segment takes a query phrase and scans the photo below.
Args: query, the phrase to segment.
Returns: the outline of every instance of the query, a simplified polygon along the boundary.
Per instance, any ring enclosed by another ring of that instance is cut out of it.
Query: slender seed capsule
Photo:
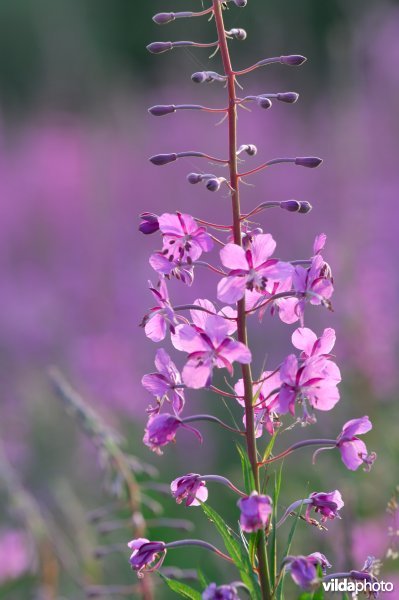
[[[294,162],[297,165],[309,168],[315,168],[319,166],[323,161],[321,158],[315,157],[296,157]]]
[[[151,163],[158,166],[162,166],[170,163],[176,161],[178,157],[176,153],[172,153],[168,154],[163,154],[155,155],[153,156],[149,159]]]
[[[173,43],[171,42],[155,42],[151,43],[146,47],[148,51],[154,54],[164,53],[165,52],[173,49]]]
[[[149,107],[148,112],[154,116],[162,116],[173,113],[177,110],[175,105],[156,105],[150,108]]]
[[[277,93],[275,98],[279,101],[292,104],[292,103],[296,103],[299,97],[299,94],[294,92],[286,92],[282,93]]]

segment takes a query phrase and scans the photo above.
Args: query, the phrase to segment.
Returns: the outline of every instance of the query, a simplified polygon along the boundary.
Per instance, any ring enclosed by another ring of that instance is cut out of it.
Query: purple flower
[[[158,304],[154,307],[150,309],[149,314],[144,317],[142,324],[144,327],[146,335],[153,341],[156,342],[162,341],[165,337],[168,326],[173,333],[177,321],[170,302],[167,287],[164,278],[161,278],[157,287],[155,289],[150,281],[150,290]]]
[[[173,496],[179,504],[185,499],[186,506],[199,506],[201,502],[205,502],[208,497],[208,492],[205,481],[201,479],[201,475],[192,473],[189,473],[172,481],[171,486],[171,491]]]
[[[176,328],[176,334],[172,336],[172,342],[176,348],[189,353],[188,359],[182,373],[183,381],[187,386],[196,389],[207,387],[211,384],[213,368],[227,368],[230,374],[233,374],[232,362],[237,361],[244,364],[250,363],[252,358],[250,350],[242,343],[228,336],[232,325],[224,318],[217,315],[209,315],[204,321],[204,329],[189,325],[182,325]]]
[[[254,237],[250,245],[246,250],[238,245],[229,243],[220,252],[220,257],[223,265],[230,270],[230,274],[218,283],[217,293],[219,300],[229,303],[234,303],[243,298],[246,289],[261,291],[265,290],[268,280],[276,281],[290,278],[293,270],[292,265],[270,258],[276,248],[276,243],[270,234],[261,234]]]
[[[185,404],[184,392],[182,388],[182,382],[180,373],[166,351],[162,347],[156,351],[155,363],[158,373],[152,373],[145,375],[142,379],[142,383],[143,387],[157,398],[158,405],[155,412],[159,412],[163,402],[165,399],[171,402],[174,410],[177,415],[181,413]]]
[[[215,583],[211,583],[204,591],[202,595],[202,600],[239,600],[239,596],[236,587],[233,585],[225,585],[219,586]]]
[[[198,259],[204,251],[207,252],[213,249],[213,240],[206,231],[206,227],[200,227],[192,216],[177,212],[176,214],[164,213],[159,218],[159,228],[163,235],[163,249],[162,253],[170,260],[178,260],[190,263]]]
[[[140,217],[142,220],[139,227],[140,232],[147,235],[155,232],[159,230],[159,226],[158,215],[151,213],[145,212],[140,215]]]
[[[330,353],[334,346],[336,341],[335,330],[331,328],[325,328],[322,335],[319,339],[314,332],[308,328],[302,327],[295,330],[292,335],[292,344],[298,349],[302,350],[300,358],[305,359],[315,356],[322,356],[329,357]]]
[[[325,262],[320,253],[324,246],[326,239],[325,234],[320,234],[315,240],[313,249],[314,255],[311,260],[310,267],[306,268],[299,265],[295,267],[293,274],[292,281],[294,291],[299,295],[295,298],[288,298],[280,300],[278,304],[279,308],[279,316],[283,322],[290,324],[299,320],[303,326],[304,310],[307,299],[313,305],[325,304],[329,307],[329,301],[333,292],[333,282],[329,265]]]
[[[138,538],[128,542],[128,547],[133,551],[129,560],[133,570],[137,571],[138,577],[143,577],[143,571],[151,572],[159,568],[163,562],[166,554],[166,550],[164,542],[151,542],[145,538]]]
[[[265,528],[268,522],[272,509],[272,501],[270,497],[265,495],[260,495],[255,491],[250,494],[252,495],[240,499],[237,504],[241,511],[240,520],[240,524],[243,531],[250,533]]]
[[[347,468],[351,470],[355,470],[364,463],[365,469],[369,471],[377,455],[373,452],[369,454],[368,453],[365,443],[356,436],[366,433],[373,428],[368,416],[364,417],[348,421],[343,427],[342,431],[337,438],[337,446],[340,450],[342,459]]]
[[[263,433],[264,426],[271,436],[274,432],[277,424],[273,416],[274,411],[277,411],[278,405],[277,397],[281,382],[279,371],[275,372],[268,371],[261,373],[259,383],[254,383],[253,388],[253,397],[255,400],[254,408],[255,428],[256,437],[260,437]],[[238,401],[241,406],[245,406],[244,397],[244,384],[242,378],[234,386],[235,395],[239,396]],[[243,421],[246,425],[246,419],[244,414]]]
[[[309,498],[313,503],[308,504],[306,512],[306,519],[309,520],[311,508],[314,508],[316,513],[320,513],[322,517],[320,521],[324,522],[329,519],[340,518],[338,512],[344,505],[340,492],[337,490],[327,493],[312,493]]]
[[[281,366],[280,371],[282,386],[278,396],[279,406],[279,412],[283,414],[290,412],[293,416],[295,413],[295,406],[296,400],[302,401],[305,417],[308,417],[306,410],[306,402],[308,401],[313,408],[324,411],[331,410],[339,400],[340,396],[337,386],[341,379],[340,372],[336,364],[322,356],[316,356],[306,359],[301,365],[295,355],[291,354],[284,361]]]
[[[150,417],[147,424],[143,440],[144,444],[148,446],[153,451],[160,455],[162,454],[161,447],[168,444],[174,440],[178,429],[182,427],[191,431],[195,434],[202,444],[202,437],[199,431],[187,425],[179,418],[173,415],[166,413],[162,414],[158,414]]]
[[[320,566],[324,574],[326,568],[331,566],[327,559],[323,554],[317,552],[306,556],[291,556],[286,558],[285,562],[287,569],[290,573],[293,580],[298,586],[306,590],[312,589],[312,587],[317,586],[319,582],[317,567]]]
[[[150,257],[149,262],[152,268],[159,274],[168,278],[174,277],[189,286],[192,285],[194,278],[193,268],[190,264],[179,259],[173,259],[173,257],[168,258],[161,252],[155,252]]]

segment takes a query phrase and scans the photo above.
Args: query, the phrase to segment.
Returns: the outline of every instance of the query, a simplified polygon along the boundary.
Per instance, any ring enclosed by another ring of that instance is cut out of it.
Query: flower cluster
[[[314,439],[298,442],[279,454],[272,455],[274,443],[284,425],[288,430],[297,422],[309,425],[315,423],[317,411],[331,411],[340,399],[339,385],[341,374],[332,354],[335,343],[335,331],[328,327],[319,335],[305,325],[305,313],[312,305],[331,309],[333,282],[331,268],[322,255],[326,242],[325,234],[317,235],[310,259],[298,261],[276,259],[276,243],[272,235],[250,219],[270,208],[282,208],[289,213],[307,214],[312,206],[306,201],[263,202],[245,215],[240,210],[240,182],[273,165],[288,164],[314,169],[322,163],[321,159],[311,156],[274,158],[246,171],[240,170],[244,155],[250,160],[258,154],[254,144],[237,145],[237,112],[246,102],[255,102],[262,108],[271,108],[273,98],[290,105],[299,99],[295,92],[279,92],[238,98],[236,80],[258,68],[275,63],[299,67],[306,59],[299,55],[266,58],[241,71],[234,71],[231,65],[227,39],[244,40],[247,36],[243,29],[225,30],[223,12],[229,3],[213,0],[211,6],[198,13],[161,13],[153,18],[157,24],[166,24],[178,19],[209,15],[215,19],[218,41],[205,44],[197,42],[154,42],[148,46],[149,51],[158,54],[183,46],[202,48],[214,47],[220,51],[224,71],[221,75],[212,71],[197,72],[191,77],[195,83],[224,82],[228,91],[228,107],[218,109],[192,104],[157,105],[149,109],[150,114],[159,117],[185,110],[223,113],[229,124],[229,155],[227,159],[212,156],[197,150],[156,154],[149,159],[157,168],[186,158],[211,161],[215,173],[188,173],[189,184],[203,183],[210,192],[228,189],[232,202],[232,225],[224,225],[179,212],[161,214],[141,213],[141,233],[161,236],[161,247],[152,254],[149,262],[159,278],[158,285],[149,287],[157,303],[144,317],[142,324],[148,338],[157,343],[169,339],[174,350],[183,354],[180,370],[163,346],[156,351],[155,364],[157,371],[143,376],[142,385],[156,400],[147,410],[150,414],[143,442],[158,455],[175,438],[179,429],[190,430],[202,442],[202,435],[190,423],[206,420],[246,438],[246,452],[241,457],[245,479],[244,492],[222,475],[189,473],[174,480],[170,487],[172,496],[187,507],[202,505],[208,500],[208,483],[222,483],[238,496],[240,536],[256,534],[253,549],[249,553],[245,543],[240,551],[246,553],[256,585],[247,576],[244,582],[221,586],[213,582],[204,591],[202,598],[237,598],[240,585],[247,587],[251,597],[269,599],[275,592],[286,570],[300,587],[311,590],[318,586],[330,562],[318,552],[305,556],[284,556],[280,564],[280,573],[274,582],[269,580],[267,565],[270,532],[283,524],[287,518],[306,507],[304,521],[322,528],[327,521],[337,518],[344,504],[339,490],[313,493],[307,498],[294,502],[277,522],[278,494],[266,495],[261,476],[263,467],[305,446],[319,446],[313,457],[323,450],[338,448],[346,466],[353,471],[363,464],[370,467],[375,457],[358,437],[372,428],[367,416],[347,422],[337,439]],[[247,323],[257,315],[261,322],[267,311],[287,325],[297,324],[292,336],[293,351],[254,378],[251,367],[253,359],[248,343]],[[159,568],[168,548],[186,545],[202,546],[225,558],[224,554],[203,540],[182,540],[166,543],[138,539],[130,542],[132,568],[139,573]],[[203,390],[220,398],[235,400],[245,426],[242,430],[210,414],[186,414],[196,390]],[[192,286],[197,267],[205,268],[214,279],[215,299],[197,298],[189,304],[179,304],[170,298],[167,286],[175,278],[181,285]],[[229,388],[221,389],[214,385],[216,369],[223,370]],[[221,247],[219,252],[205,262],[202,255],[214,251],[216,243]],[[227,547],[239,569],[243,559],[237,561],[237,552]],[[230,173],[229,180],[215,169],[227,167]],[[235,6],[246,6],[246,0],[234,0]],[[321,516],[321,523],[312,517],[312,511]],[[257,447],[263,442],[266,448],[263,454]]]

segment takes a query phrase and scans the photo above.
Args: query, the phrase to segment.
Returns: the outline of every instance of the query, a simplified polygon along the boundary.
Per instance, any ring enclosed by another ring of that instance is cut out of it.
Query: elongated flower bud
[[[302,214],[306,214],[312,210],[312,207],[310,203],[306,201],[288,200],[280,202],[280,207],[285,210],[289,212],[297,212]]]
[[[168,154],[163,154],[155,155],[153,156],[149,159],[151,163],[158,166],[162,166],[168,164],[177,160],[177,154],[175,153],[172,153]]]
[[[289,66],[299,66],[301,65],[307,60],[305,56],[299,55],[289,55],[287,56],[280,56],[280,62]]]
[[[156,105],[150,108],[149,107],[148,112],[154,116],[163,116],[167,114],[170,114],[176,111],[176,109],[175,105]]]
[[[199,71],[201,72],[196,72],[192,74],[191,78],[193,82],[198,83],[200,83],[218,81],[224,82],[227,78],[224,76],[212,71]]]
[[[286,92],[284,93],[280,93],[276,94],[276,99],[279,101],[287,103],[296,103],[299,97],[299,94],[294,92]]]
[[[155,42],[151,43],[146,47],[148,51],[154,54],[164,53],[165,52],[173,49],[173,45],[172,42]]]
[[[315,168],[317,167],[323,162],[321,158],[315,157],[296,157],[295,160],[295,164],[301,166],[309,168]]]
[[[175,13],[171,12],[170,13],[162,12],[164,13],[159,13],[155,15],[154,14],[153,20],[155,23],[161,25],[169,23],[175,20]]]

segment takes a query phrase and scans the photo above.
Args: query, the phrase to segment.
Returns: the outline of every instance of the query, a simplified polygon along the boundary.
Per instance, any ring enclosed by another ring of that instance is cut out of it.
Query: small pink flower
[[[313,503],[307,505],[306,518],[309,521],[311,508],[314,508],[316,513],[320,513],[322,517],[320,521],[324,522],[330,519],[340,518],[338,512],[344,505],[340,492],[337,490],[327,493],[312,493],[309,498]]]
[[[276,281],[285,280],[292,276],[293,268],[290,263],[286,263],[270,258],[276,248],[276,243],[270,234],[259,234],[253,238],[247,249],[231,243],[227,244],[220,252],[220,257],[223,265],[230,270],[229,275],[221,280],[218,285],[217,294],[219,300],[232,304],[243,298],[247,289],[260,292],[265,290],[268,280]]]
[[[252,358],[250,350],[242,343],[235,340],[228,335],[231,330],[231,324],[224,318],[220,316],[209,315],[204,322],[204,329],[190,325],[182,325],[176,328],[176,334],[171,338],[175,348],[189,353],[188,359],[182,373],[183,381],[187,386],[196,389],[207,387],[211,384],[213,368],[227,368],[230,374],[234,374],[232,363],[235,361],[246,364],[250,363]]]
[[[250,494],[252,495],[240,499],[237,504],[239,507],[241,512],[240,519],[240,523],[242,530],[249,533],[251,532],[255,532],[266,527],[272,511],[272,501],[270,497],[265,495],[260,495],[255,491]]]
[[[310,590],[319,583],[319,579],[317,571],[317,567],[320,566],[324,575],[326,567],[332,567],[324,555],[318,552],[316,552],[307,556],[289,556],[285,559],[285,563],[288,571],[289,571],[294,582],[303,589]]]
[[[301,359],[306,359],[315,356],[322,356],[329,357],[330,353],[334,346],[336,341],[335,330],[331,328],[326,328],[320,338],[317,338],[316,334],[309,328],[302,327],[295,330],[292,335],[292,344],[298,349],[302,350]]]
[[[284,322],[290,324],[299,320],[303,326],[304,313],[305,305],[307,301],[314,305],[324,304],[330,306],[329,301],[333,293],[333,281],[330,267],[324,260],[320,254],[320,252],[324,247],[326,236],[322,234],[316,238],[314,245],[314,256],[312,257],[310,267],[306,268],[299,265],[295,266],[294,272],[292,278],[293,290],[297,293],[297,297],[283,299],[278,302],[280,319]]]
[[[269,434],[273,435],[275,429],[278,424],[273,417],[273,413],[278,410],[278,401],[276,401],[281,383],[280,375],[279,371],[275,372],[267,371],[261,374],[260,379],[260,383],[254,383],[253,388],[254,408],[255,430],[256,437],[260,437],[263,433],[263,427],[265,427]],[[234,386],[235,395],[239,396],[238,401],[241,406],[245,406],[244,397],[244,384],[242,378]],[[244,426],[246,423],[245,414],[243,418]]]
[[[324,411],[331,410],[340,399],[339,392],[337,386],[341,379],[340,372],[337,366],[331,361],[322,356],[315,356],[305,360],[301,365],[295,355],[291,354],[284,361],[280,369],[281,380],[283,384],[278,396],[279,406],[279,412],[283,414],[290,412],[293,416],[295,413],[295,405],[297,400],[302,402],[306,418],[307,416],[305,403],[308,401],[313,408]]]
[[[347,468],[351,470],[355,470],[364,463],[365,470],[369,470],[376,458],[375,452],[368,454],[367,448],[364,442],[356,436],[366,433],[373,428],[368,416],[364,417],[348,421],[343,427],[342,431],[337,439],[337,446],[340,450],[342,459]]]
[[[149,281],[150,291],[151,291],[157,303],[156,307],[151,308],[148,315],[145,316],[141,325],[144,326],[145,332],[148,338],[155,342],[161,341],[165,338],[168,327],[173,332],[176,324],[178,323],[172,307],[170,303],[169,296],[166,284],[165,279],[161,278],[157,287],[155,289]]]
[[[192,427],[186,424],[179,418],[174,415],[164,413],[151,416],[150,417],[147,424],[143,440],[144,444],[148,446],[153,451],[160,455],[162,452],[161,447],[165,446],[174,441],[178,429],[181,427],[189,430],[196,435],[200,442],[202,443],[202,437],[199,431]]]
[[[137,571],[138,577],[143,577],[143,571],[150,572],[157,570],[162,564],[166,554],[166,550],[164,542],[151,542],[145,538],[138,538],[128,542],[128,547],[133,551],[129,560],[133,570]]]
[[[174,277],[178,280],[189,286],[192,285],[194,278],[194,272],[191,264],[171,257],[168,259],[165,255],[160,252],[155,252],[150,257],[149,262],[152,268],[159,274],[167,278]]]
[[[176,214],[164,213],[158,219],[160,231],[163,233],[163,255],[169,259],[184,261],[190,264],[199,258],[203,252],[209,252],[213,247],[213,240],[206,231],[206,227],[200,227],[192,216],[178,212]]]
[[[190,473],[172,481],[171,486],[171,491],[173,496],[179,504],[185,500],[186,506],[199,506],[201,502],[205,502],[208,497],[208,490],[205,481],[201,479],[201,475]]]
[[[152,373],[145,375],[142,379],[142,384],[144,388],[156,397],[158,404],[154,411],[158,413],[165,399],[171,403],[175,412],[177,415],[181,413],[185,404],[184,392],[180,373],[168,354],[163,348],[159,348],[156,353],[155,363],[158,373]],[[150,412],[154,412],[152,408]]]

